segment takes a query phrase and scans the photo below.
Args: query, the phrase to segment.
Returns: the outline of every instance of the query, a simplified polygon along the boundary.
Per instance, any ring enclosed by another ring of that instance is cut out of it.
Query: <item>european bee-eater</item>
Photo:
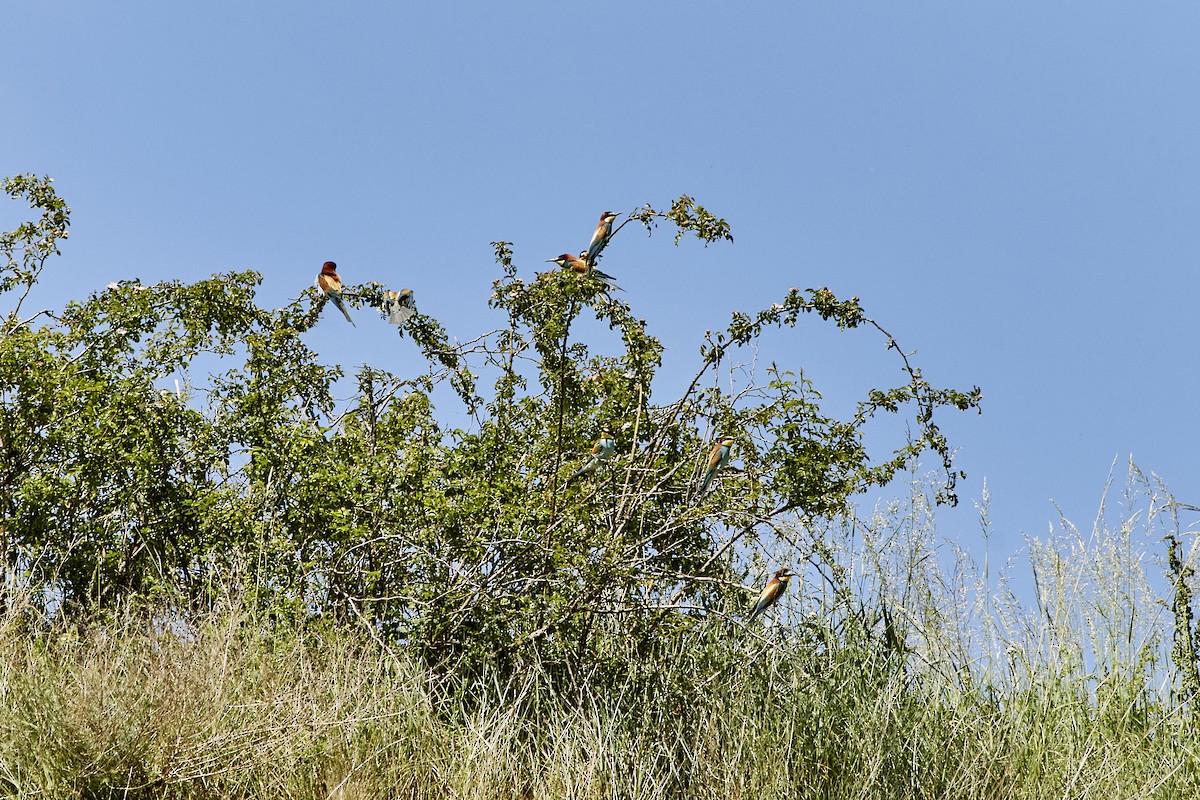
[[[720,439],[710,452],[707,461],[707,467],[699,491],[698,498],[703,496],[712,480],[718,472],[726,466],[730,460],[731,450],[734,441],[733,437],[727,436]]]
[[[323,264],[322,269],[316,280],[316,285],[335,305],[343,314],[347,320],[352,326],[356,327],[350,316],[342,298],[342,282],[336,270],[336,264],[330,260]]]
[[[612,458],[615,453],[615,441],[610,433],[606,429],[591,450],[591,459],[567,479],[568,483],[572,480],[595,469],[601,462]]]
[[[786,568],[777,570],[760,594],[753,611],[746,624],[750,624],[762,613],[776,603],[781,596],[787,591],[788,581],[795,575]]]
[[[389,290],[384,292],[384,309],[388,316],[388,324],[402,325],[416,313],[413,293],[411,289],[405,288],[398,292]]]
[[[593,234],[584,258],[585,262],[590,265],[595,265],[597,257],[607,244],[611,235],[613,222],[619,216],[617,212],[606,211],[601,214],[599,222]]]
[[[601,282],[608,290],[623,291],[616,283],[613,277],[597,269],[582,258],[565,253],[554,259],[547,260],[547,263],[555,263],[562,267],[568,268],[575,272],[582,277],[589,275],[593,276]]]

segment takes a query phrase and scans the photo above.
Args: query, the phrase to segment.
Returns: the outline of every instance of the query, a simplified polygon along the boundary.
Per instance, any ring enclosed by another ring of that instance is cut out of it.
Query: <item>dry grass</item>
[[[1173,697],[1173,672],[1165,652],[1171,621],[1155,593],[1147,553],[1157,544],[1161,520],[1146,512],[1161,496],[1135,488],[1112,522],[1102,513],[1086,536],[1068,524],[1029,549],[1039,597],[1028,609],[963,558],[947,571],[936,567],[932,521],[917,503],[857,526],[840,568],[860,577],[859,591],[886,602],[909,652],[881,647],[868,625],[854,635],[855,607],[845,596],[822,598],[815,583],[791,596],[791,628],[764,627],[757,635],[730,637],[723,626],[699,631],[665,654],[657,685],[587,685],[567,699],[537,669],[508,685],[458,685],[430,674],[361,630],[267,625],[234,605],[190,624],[148,626],[141,614],[95,622],[86,628],[33,628],[19,608],[0,620],[0,791],[12,797],[47,798],[739,798],[743,797],[1102,798],[1200,796],[1200,741],[1188,709]],[[711,675],[699,674],[701,663],[729,665]],[[834,622],[824,628],[801,624],[815,615]]]

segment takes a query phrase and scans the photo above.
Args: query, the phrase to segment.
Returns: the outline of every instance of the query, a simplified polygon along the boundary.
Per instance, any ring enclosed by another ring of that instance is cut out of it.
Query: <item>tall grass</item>
[[[1023,603],[1009,583],[1021,568],[1015,559],[996,572],[941,539],[921,493],[863,519],[819,529],[797,529],[771,558],[809,565],[785,607],[752,630],[718,616],[665,643],[654,664],[614,682],[579,677],[570,690],[535,662],[516,680],[478,678],[456,682],[430,673],[367,630],[262,620],[235,602],[182,624],[131,612],[73,627],[36,620],[14,605],[0,621],[0,790],[13,797],[382,798],[737,798],[741,797],[1104,798],[1200,796],[1199,738],[1169,655],[1174,621],[1162,564],[1164,532],[1182,534],[1157,482],[1133,469],[1120,501],[1106,501],[1089,532],[1061,519],[1047,537],[1029,540],[1025,556],[1035,596]]]

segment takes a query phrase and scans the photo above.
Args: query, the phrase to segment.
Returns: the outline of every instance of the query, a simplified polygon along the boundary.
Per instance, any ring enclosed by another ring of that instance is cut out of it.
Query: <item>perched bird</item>
[[[612,232],[612,224],[619,214],[611,211],[606,211],[601,214],[599,222],[593,234],[584,258],[585,262],[590,265],[595,265],[597,257],[607,244]]]
[[[405,288],[398,292],[388,290],[384,292],[384,309],[388,316],[388,324],[402,325],[416,313],[413,293],[411,289]]]
[[[750,624],[762,613],[777,602],[787,589],[788,581],[795,575],[786,568],[776,571],[759,596],[753,611],[746,624]]]
[[[582,277],[590,275],[594,277],[609,290],[618,291],[624,291],[615,282],[614,278],[590,265],[584,258],[576,257],[565,253],[554,259],[547,260],[547,263],[555,263],[562,267],[570,269]]]
[[[698,498],[704,495],[711,481],[716,474],[727,465],[730,459],[731,449],[734,442],[733,437],[725,436],[720,439],[710,452],[707,461],[707,468],[699,490]]]
[[[591,451],[592,458],[568,478],[568,482],[595,469],[601,462],[612,458],[615,453],[615,441],[608,430],[604,430]]]
[[[316,280],[316,285],[326,296],[330,298],[337,308],[342,312],[346,319],[351,325],[356,327],[348,312],[342,297],[342,282],[336,270],[336,264],[330,260],[323,264],[322,269]]]

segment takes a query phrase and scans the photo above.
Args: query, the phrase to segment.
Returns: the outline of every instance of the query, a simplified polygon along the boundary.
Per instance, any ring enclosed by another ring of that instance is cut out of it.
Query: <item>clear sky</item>
[[[336,260],[346,281],[413,287],[419,306],[464,341],[498,323],[485,304],[496,272],[489,241],[511,240],[523,275],[546,268],[545,259],[584,247],[600,210],[628,210],[688,193],[731,224],[736,243],[673,248],[667,231],[648,239],[630,225],[610,247],[604,264],[668,348],[665,381],[691,374],[703,331],[728,325],[730,311],[764,308],[797,285],[859,296],[868,313],[893,333],[936,385],[984,389],[984,412],[942,418],[969,476],[959,489],[968,511],[987,480],[995,528],[991,548],[1013,554],[1063,512],[1087,529],[1114,457],[1119,479],[1129,458],[1163,477],[1181,501],[1200,504],[1196,281],[1200,236],[1200,5],[1180,3],[528,3],[69,2],[9,0],[0,12],[1,170],[49,174],[74,211],[71,238],[47,275],[41,303],[55,307],[123,278],[196,280],[222,270],[255,269],[266,275],[259,302],[280,306],[309,285],[323,260]],[[775,341],[784,366],[804,371],[836,402],[852,388],[900,382],[895,361],[867,331],[833,336],[812,321]],[[360,309],[355,330],[328,311],[309,341],[326,359],[351,369],[364,361],[401,373],[420,364],[410,345]],[[956,513],[941,528],[979,556],[974,513]],[[7,227],[21,209],[6,201],[0,219]]]

